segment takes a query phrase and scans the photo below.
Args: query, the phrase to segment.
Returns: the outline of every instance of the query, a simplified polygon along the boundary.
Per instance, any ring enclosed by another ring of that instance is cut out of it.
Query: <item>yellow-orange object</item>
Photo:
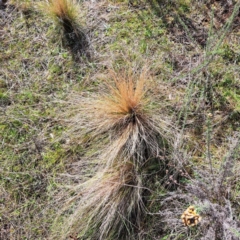
[[[181,217],[181,218],[185,226],[194,226],[198,224],[201,220],[201,219],[200,215],[197,214],[195,210],[194,206],[189,206],[186,211],[185,210]]]

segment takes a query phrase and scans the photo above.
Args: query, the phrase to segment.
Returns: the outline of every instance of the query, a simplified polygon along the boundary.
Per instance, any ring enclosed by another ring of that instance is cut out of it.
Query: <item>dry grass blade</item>
[[[74,213],[67,220],[68,230],[65,231],[63,238],[67,235],[74,234],[78,234],[81,238],[85,237],[93,239],[130,239],[126,236],[129,236],[139,227],[142,210],[142,194],[143,188],[140,186],[142,185],[141,178],[136,171],[133,164],[128,162],[128,163],[122,163],[117,165],[108,170],[98,174],[92,179],[86,182],[81,193],[81,198],[73,210]],[[78,197],[73,200],[76,202]]]

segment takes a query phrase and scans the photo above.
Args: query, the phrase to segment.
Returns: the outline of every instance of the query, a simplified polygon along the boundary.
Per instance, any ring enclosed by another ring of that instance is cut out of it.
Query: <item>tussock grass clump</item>
[[[89,57],[89,41],[87,35],[78,20],[78,9],[77,11],[78,6],[77,2],[73,0],[48,0],[46,4],[41,5],[43,12],[54,19],[58,28],[59,26],[62,31],[64,45],[69,48],[75,60],[79,60],[82,56]]]
[[[105,171],[99,173],[94,177],[86,182],[81,187],[80,193],[81,199],[77,203],[78,196],[71,200],[77,202],[74,208],[72,214],[67,221],[69,229],[63,233],[69,236],[74,234],[81,238],[105,240],[110,239],[128,239],[133,233],[135,229],[139,228],[140,224],[140,220],[142,213],[142,194],[143,190],[142,185],[142,179],[137,172],[133,164],[129,162],[124,163],[120,161],[121,163],[117,164]]]
[[[91,153],[88,159],[89,160],[93,157],[99,159],[99,164],[102,168],[94,177],[81,185],[80,189],[74,191],[80,192],[79,196],[72,198],[71,202],[75,204],[72,214],[67,218],[68,228],[65,232],[77,235],[89,239],[137,239],[136,232],[141,230],[140,221],[142,223],[146,201],[149,194],[144,190],[148,189],[146,185],[149,180],[155,173],[148,174],[151,168],[161,174],[166,163],[160,159],[167,159],[167,147],[170,137],[168,126],[171,126],[161,119],[161,108],[151,98],[152,93],[151,88],[152,81],[145,70],[140,74],[135,74],[128,72],[120,74],[111,71],[109,80],[104,81],[104,86],[98,95],[94,94],[88,98],[85,93],[73,100],[73,112],[71,136],[76,136],[82,146],[88,148]]]
[[[64,24],[68,23],[70,28],[70,26],[72,26],[77,23],[77,14],[76,7],[73,5],[77,3],[76,2],[72,0],[49,0],[46,6],[45,10],[54,18],[61,24],[61,20],[63,25]]]
[[[112,71],[109,81],[105,81],[105,88],[102,93],[97,96],[96,95],[90,98],[81,98],[75,99],[79,104],[74,103],[74,109],[78,112],[73,119],[73,125],[72,132],[76,135],[84,135],[91,139],[100,139],[104,144],[104,149],[102,159],[107,160],[107,165],[111,165],[117,158],[126,159],[132,159],[136,165],[143,164],[148,158],[154,158],[163,153],[165,149],[166,140],[169,136],[169,132],[168,125],[166,121],[161,120],[160,108],[157,103],[153,103],[150,97],[151,93],[150,87],[151,79],[144,71],[139,75],[128,73],[118,75]]]

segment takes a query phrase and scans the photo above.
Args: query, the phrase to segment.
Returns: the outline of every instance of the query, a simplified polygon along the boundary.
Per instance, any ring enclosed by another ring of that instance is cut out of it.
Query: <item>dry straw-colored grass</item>
[[[83,92],[82,95],[72,99],[73,107],[69,114],[73,116],[71,121],[72,127],[70,134],[72,138],[76,137],[80,144],[84,147],[88,148],[91,153],[89,159],[86,155],[86,159],[91,160],[91,156],[99,160],[100,164],[103,168],[97,175],[88,181],[80,185],[81,186],[74,191],[81,194],[74,198],[66,205],[68,209],[74,202],[73,212],[66,221],[67,230],[63,230],[67,234],[73,234],[90,239],[130,239],[135,236],[135,230],[140,230],[140,218],[144,212],[144,205],[143,192],[145,188],[142,184],[146,176],[146,169],[151,160],[155,160],[160,159],[159,156],[165,154],[165,149],[169,135],[167,128],[168,124],[161,119],[160,109],[158,105],[154,103],[151,88],[152,80],[145,70],[140,74],[127,73],[119,74],[110,71],[109,78],[105,78],[103,87],[98,94],[94,93],[89,97]]]
[[[92,53],[92,49],[90,47],[90,41],[88,36],[83,27],[82,22],[79,18],[79,12],[78,10],[80,6],[75,0],[49,0],[45,3],[40,5],[42,9],[43,13],[55,20],[57,29],[59,28],[61,35],[64,47],[68,48],[72,54],[75,61],[86,62],[86,60],[91,58]]]
[[[104,145],[104,150],[101,157],[108,166],[112,164],[117,158],[126,159],[132,159],[135,164],[143,164],[147,159],[156,157],[161,154],[164,150],[165,139],[168,138],[169,132],[168,124],[161,117],[160,108],[157,103],[152,102],[151,89],[152,80],[144,70],[140,75],[130,73],[118,74],[112,71],[109,80],[105,80],[105,86],[99,95],[94,94],[90,97],[78,97],[74,98],[74,112],[75,116],[72,119],[72,134],[83,139],[87,136],[91,140],[101,141]],[[83,145],[83,140],[79,142]]]
[[[75,7],[76,2],[73,0],[50,0],[46,2],[48,3],[42,5],[44,11],[51,16],[62,23],[62,22],[67,21],[71,23],[73,23],[76,21],[77,17],[77,13],[76,6]]]
[[[140,227],[140,220],[143,212],[142,193],[144,189],[142,187],[142,179],[137,172],[134,166],[131,162],[124,163],[120,161],[120,163],[105,171],[99,173],[94,177],[79,187],[82,190],[76,189],[75,190],[81,193],[69,201],[66,205],[68,209],[72,202],[76,202],[73,208],[73,214],[66,219],[64,226],[64,233],[58,233],[59,239],[65,239],[66,236],[74,236],[78,235],[81,238],[105,240],[110,239],[129,239],[133,232]]]

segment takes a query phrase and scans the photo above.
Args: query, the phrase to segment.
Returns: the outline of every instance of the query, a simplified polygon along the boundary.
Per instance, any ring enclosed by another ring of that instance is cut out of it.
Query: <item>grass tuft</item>
[[[82,190],[78,196],[73,198],[77,204],[73,209],[73,213],[66,222],[68,223],[68,230],[64,230],[65,232],[63,239],[67,235],[69,236],[74,233],[81,239],[89,238],[102,240],[103,239],[130,239],[126,236],[131,236],[134,230],[135,229],[140,227],[140,221],[142,210],[142,193],[143,191],[141,179],[132,163],[128,162],[129,163],[122,163],[114,165],[114,166],[106,171],[98,173],[95,177],[89,180],[82,185]],[[81,198],[79,202],[76,201],[80,194]],[[70,207],[72,205],[68,203]]]
[[[72,133],[81,138],[80,143],[92,152],[92,156],[88,157],[88,161],[93,157],[100,160],[100,164],[103,169],[98,172],[96,176],[81,185],[80,189],[74,189],[79,195],[69,201],[76,206],[71,209],[73,213],[64,222],[68,222],[68,230],[63,230],[69,234],[78,234],[80,238],[101,239],[136,239],[135,232],[141,228],[140,224],[148,195],[144,190],[148,189],[146,185],[146,180],[151,178],[148,174],[150,170],[152,176],[156,174],[149,169],[156,166],[159,175],[164,164],[160,163],[161,156],[167,157],[165,149],[168,137],[166,130],[166,123],[161,124],[161,116],[158,110],[150,96],[152,92],[151,87],[152,82],[146,71],[142,71],[139,75],[128,72],[118,74],[115,72],[110,72],[110,80],[105,80],[104,90],[97,96],[93,96],[89,98],[84,94],[76,100],[74,98],[73,124]],[[68,203],[67,208],[73,207]]]
[[[117,158],[126,159],[132,159],[136,166],[144,163],[147,159],[156,157],[164,152],[166,140],[168,136],[167,129],[168,124],[162,120],[158,107],[150,98],[151,92],[151,79],[145,71],[139,75],[135,75],[131,73],[118,74],[113,72],[110,75],[111,80],[105,81],[105,88],[101,94],[97,96],[89,98],[82,97],[75,99],[79,104],[74,103],[75,115],[73,119],[73,127],[72,131],[76,136],[86,135],[91,139],[101,139],[104,144],[104,151],[101,159],[107,160],[107,166],[111,165]]]
[[[53,17],[60,22],[69,22],[71,25],[77,21],[77,12],[75,7],[74,6],[75,2],[72,0],[50,0],[46,6],[45,10]]]
[[[88,58],[90,57],[89,44],[89,40],[82,26],[79,22],[78,16],[79,16],[78,10],[78,5],[76,1],[72,0],[48,0],[46,4],[41,4],[42,11],[47,15],[54,19],[57,24],[56,25],[58,28],[59,26],[63,33],[63,42],[65,47],[69,48],[73,56],[74,60],[78,61],[82,59],[83,56]]]

